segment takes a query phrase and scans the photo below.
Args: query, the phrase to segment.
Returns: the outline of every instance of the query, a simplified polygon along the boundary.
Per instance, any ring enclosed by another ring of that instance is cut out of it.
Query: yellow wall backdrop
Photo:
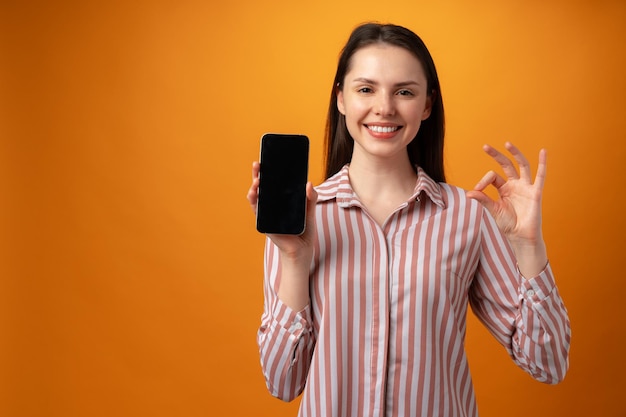
[[[1,2],[0,20],[0,415],[9,417],[148,416],[295,416],[298,403],[285,404],[267,394],[260,369],[255,338],[262,309],[262,236],[255,232],[253,215],[245,199],[252,161],[258,157],[260,135],[269,131],[303,133],[311,136],[311,180],[322,181],[322,138],[328,96],[339,50],[355,25],[369,19],[406,25],[422,36],[432,52],[440,74],[447,114],[447,169],[450,182],[469,188],[493,165],[480,148],[485,141],[500,146],[506,139],[518,144],[535,164],[540,147],[549,149],[549,161],[544,210],[545,234],[559,287],[569,309],[573,328],[570,372],[562,385],[548,386],[535,382],[516,367],[476,320],[470,319],[467,347],[482,416],[624,416],[626,384],[624,292],[626,117],[626,3],[620,0],[342,1],[213,0]]]

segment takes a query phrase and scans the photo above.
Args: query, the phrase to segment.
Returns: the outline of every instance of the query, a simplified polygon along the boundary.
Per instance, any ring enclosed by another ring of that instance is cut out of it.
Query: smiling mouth
[[[391,133],[396,131],[400,129],[402,127],[400,126],[381,126],[365,125],[367,129],[377,133]]]

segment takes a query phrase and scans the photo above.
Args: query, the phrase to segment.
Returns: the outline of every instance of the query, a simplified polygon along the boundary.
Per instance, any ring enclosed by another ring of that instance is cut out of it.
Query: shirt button
[[[526,296],[530,298],[534,296],[535,295],[535,291],[531,289],[526,292]]]
[[[303,328],[303,325],[299,322],[298,322],[293,325],[293,327],[297,330],[299,330]]]

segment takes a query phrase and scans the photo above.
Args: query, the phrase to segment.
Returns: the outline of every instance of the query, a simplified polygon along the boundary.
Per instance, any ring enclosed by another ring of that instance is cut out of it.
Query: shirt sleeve
[[[265,257],[264,309],[257,337],[259,348],[261,365],[268,389],[272,395],[286,401],[290,401],[296,398],[302,391],[304,387],[315,341],[311,317],[310,306],[305,307],[302,311],[296,312],[283,303],[277,295],[280,278],[280,267],[279,252],[269,238],[266,242]]]
[[[552,384],[562,381],[567,371],[571,331],[567,310],[556,286],[550,264],[537,276],[526,279],[520,273],[512,250],[506,238],[502,235],[490,214],[485,209],[481,229],[480,259],[470,293],[470,303],[473,311],[479,319],[505,348],[517,365],[539,381]]]

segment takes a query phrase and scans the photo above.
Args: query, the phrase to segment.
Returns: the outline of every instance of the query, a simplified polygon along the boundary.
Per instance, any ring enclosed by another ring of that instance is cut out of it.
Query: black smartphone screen
[[[261,139],[259,190],[257,209],[257,230],[262,233],[291,234],[297,235],[303,233],[305,228],[306,206],[306,187],[308,172],[309,140],[305,135],[265,134]]]

